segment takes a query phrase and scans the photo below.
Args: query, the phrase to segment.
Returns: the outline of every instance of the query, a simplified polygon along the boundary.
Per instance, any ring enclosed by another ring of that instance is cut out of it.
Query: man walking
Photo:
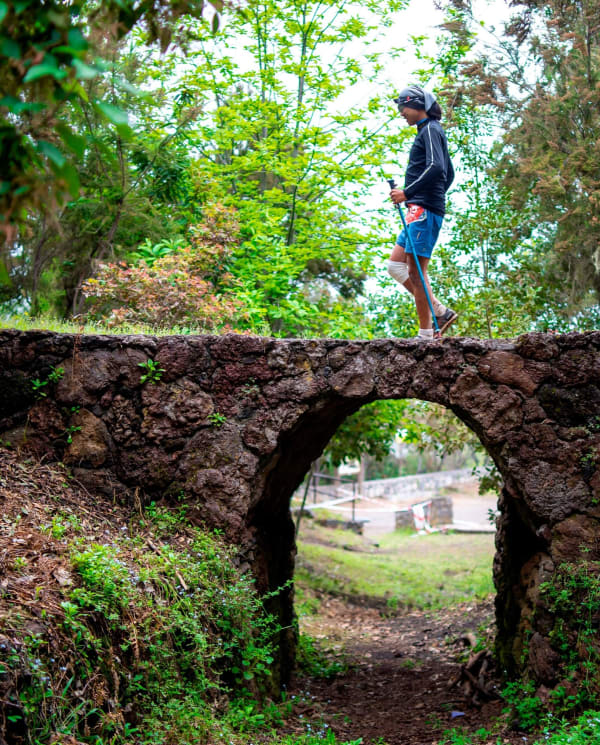
[[[418,86],[411,86],[402,90],[394,100],[402,116],[410,126],[416,125],[417,133],[411,149],[403,189],[391,189],[390,196],[395,205],[406,202],[408,208],[406,222],[408,228],[402,230],[392,251],[388,264],[388,273],[414,296],[419,323],[418,340],[433,339],[433,328],[431,314],[424,285],[426,285],[439,328],[442,333],[457,319],[457,313],[443,305],[432,293],[427,272],[427,267],[442,224],[445,212],[445,195],[454,178],[454,171],[448,152],[446,136],[440,122],[442,112],[433,95]],[[424,283],[420,276],[416,261],[421,265]]]

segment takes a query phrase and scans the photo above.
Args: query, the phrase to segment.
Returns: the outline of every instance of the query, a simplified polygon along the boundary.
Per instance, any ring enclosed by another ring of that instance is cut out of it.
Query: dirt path
[[[379,611],[346,603],[337,599],[324,600],[320,617],[302,625],[302,631],[346,652],[353,668],[329,681],[309,678],[295,680],[290,693],[294,698],[294,712],[286,728],[288,732],[324,734],[330,726],[340,742],[362,740],[363,745],[433,745],[445,741],[444,731],[453,727],[463,727],[468,734],[484,728],[493,733],[473,741],[487,745],[502,743],[526,745],[527,738],[496,722],[504,704],[498,700],[475,706],[459,685],[453,685],[468,654],[474,634],[490,632],[493,624],[492,602],[459,605],[448,612],[415,613],[383,619]]]

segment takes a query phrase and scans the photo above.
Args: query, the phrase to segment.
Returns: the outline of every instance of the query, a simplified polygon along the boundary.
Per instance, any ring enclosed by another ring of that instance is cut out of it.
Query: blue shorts
[[[404,228],[397,239],[397,244],[406,250],[406,252],[412,254],[414,246],[416,254],[423,257],[430,258],[441,228],[443,221],[443,217],[432,212],[418,205],[408,205],[406,222],[409,235],[409,240],[407,240],[406,230]]]

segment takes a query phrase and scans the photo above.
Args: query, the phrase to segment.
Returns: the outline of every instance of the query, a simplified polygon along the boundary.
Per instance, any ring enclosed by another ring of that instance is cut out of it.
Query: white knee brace
[[[395,280],[403,285],[407,281],[409,277],[409,272],[407,263],[398,261],[389,260],[387,268],[388,272]]]

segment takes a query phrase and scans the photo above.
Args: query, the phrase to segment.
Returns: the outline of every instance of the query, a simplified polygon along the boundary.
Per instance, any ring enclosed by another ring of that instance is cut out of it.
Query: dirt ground
[[[360,742],[365,745],[436,745],[450,740],[444,732],[452,728],[461,728],[472,736],[484,727],[488,732],[473,737],[473,742],[483,745],[527,745],[528,739],[523,733],[511,730],[505,717],[499,719],[504,703],[498,699],[473,704],[472,692],[465,696],[465,684],[456,682],[462,666],[472,653],[471,644],[478,638],[492,635],[494,618],[492,602],[464,604],[442,612],[414,612],[404,615],[385,618],[375,609],[351,604],[334,598],[323,601],[320,617],[300,626],[303,632],[327,642],[333,648],[344,649],[351,666],[350,670],[330,680],[297,677],[289,691],[294,701],[294,712],[286,727],[287,732],[310,732],[324,736],[329,726],[340,742]],[[486,683],[494,694],[499,684],[490,670]]]

